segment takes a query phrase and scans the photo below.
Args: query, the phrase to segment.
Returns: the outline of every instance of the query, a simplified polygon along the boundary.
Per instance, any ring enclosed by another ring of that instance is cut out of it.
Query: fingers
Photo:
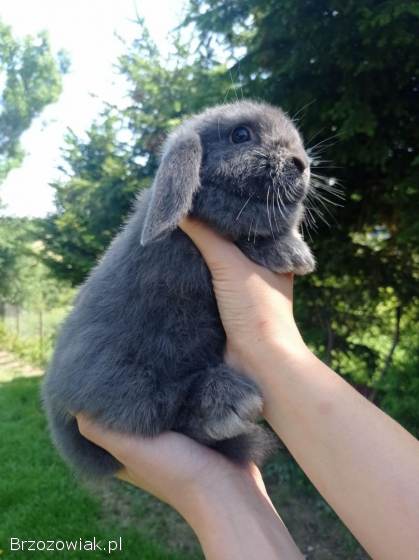
[[[81,413],[76,416],[80,433],[86,438],[109,452],[124,465],[127,466],[134,458],[136,462],[151,465],[156,465],[166,456],[169,463],[179,446],[190,447],[191,441],[188,437],[178,433],[170,432],[163,433],[156,437],[151,438],[138,435],[130,435],[118,432],[104,427],[90,418],[85,413]],[[127,473],[119,472],[118,477],[125,479]]]
[[[190,237],[203,256],[214,278],[218,271],[228,269],[231,275],[240,278],[246,277],[248,273],[252,273],[256,270],[260,275],[263,270],[269,271],[257,265],[248,259],[235,244],[225,238],[201,221],[187,217],[178,226]],[[291,302],[293,298],[293,273],[280,273],[276,274],[272,273],[275,279],[274,283],[276,288]]]
[[[91,420],[86,414],[80,413],[76,417],[80,433],[87,439],[103,447],[106,440],[105,434],[107,430],[100,425]]]
[[[133,479],[129,476],[128,471],[124,468],[123,468],[115,474],[115,477],[122,481],[127,482],[131,484],[135,485],[135,483]]]
[[[131,437],[108,429],[93,421],[85,414],[81,413],[76,416],[79,430],[84,437],[106,450],[123,463],[123,458],[131,442]]]
[[[190,237],[201,253],[211,270],[224,263],[235,262],[242,264],[247,260],[239,249],[233,243],[216,232],[207,225],[197,220],[187,217],[179,225],[182,230]]]

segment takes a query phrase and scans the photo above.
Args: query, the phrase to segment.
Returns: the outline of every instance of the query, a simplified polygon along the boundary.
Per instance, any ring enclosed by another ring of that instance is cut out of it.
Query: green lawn
[[[155,522],[151,537],[144,535],[148,525],[140,517],[146,510],[141,500],[135,500],[141,492],[112,486],[106,495],[95,496],[88,490],[80,486],[56,454],[50,442],[46,429],[45,420],[39,405],[39,378],[20,378],[0,384],[0,558],[10,558],[18,553],[10,551],[10,538],[14,537],[26,540],[56,540],[102,539],[102,545],[107,546],[108,541],[122,538],[122,552],[76,552],[72,551],[23,553],[23,558],[33,554],[39,559],[48,558],[103,558],[111,556],[136,560],[177,560],[198,557],[184,552],[172,553],[160,543],[165,541],[164,533],[158,543],[158,529]],[[139,501],[136,508],[132,505],[134,501]]]
[[[27,552],[23,557],[35,554],[36,558],[67,558],[71,559],[119,557],[129,560],[195,560],[202,557],[197,541],[191,531],[179,516],[167,506],[139,490],[115,481],[110,481],[106,488],[92,490],[80,485],[58,456],[50,441],[39,400],[40,370],[30,369],[5,351],[0,353],[0,560],[18,554],[10,551],[10,538],[15,537],[24,540],[56,540],[101,539],[104,547],[111,540],[122,538],[122,552],[61,551]],[[273,501],[307,560],[364,560],[368,558],[311,485],[286,451],[281,451],[265,466],[264,476]],[[20,375],[39,375],[25,378]]]

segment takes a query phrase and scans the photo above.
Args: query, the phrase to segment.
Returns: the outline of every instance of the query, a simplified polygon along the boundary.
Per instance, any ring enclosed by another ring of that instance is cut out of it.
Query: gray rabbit
[[[186,121],[169,136],[164,146],[161,163],[151,188],[140,193],[131,216],[79,291],[73,310],[63,325],[43,387],[43,399],[54,441],[64,458],[81,474],[96,477],[114,474],[121,466],[112,456],[80,435],[74,415],[83,410],[103,425],[121,432],[153,436],[169,429],[183,433],[239,462],[253,460],[260,463],[271,445],[271,437],[255,423],[262,409],[261,393],[254,382],[223,362],[225,333],[221,324],[207,266],[191,240],[176,226],[187,213],[198,218],[234,241],[250,259],[274,271],[306,274],[314,269],[314,258],[298,232],[304,211],[304,201],[309,189],[309,162],[300,136],[290,119],[279,109],[266,104],[244,101],[210,108]]]

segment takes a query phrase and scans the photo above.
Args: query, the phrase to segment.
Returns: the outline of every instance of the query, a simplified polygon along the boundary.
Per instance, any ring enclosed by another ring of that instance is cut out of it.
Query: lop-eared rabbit
[[[200,219],[231,240],[252,260],[274,271],[305,274],[313,270],[315,260],[299,232],[310,181],[309,161],[300,136],[291,120],[279,109],[266,104],[242,101],[232,104],[216,106],[188,119],[169,136],[164,146],[160,165],[151,188],[140,192],[131,216],[80,289],[72,311],[62,327],[43,387],[43,400],[54,442],[65,460],[81,474],[94,478],[111,475],[121,468],[120,463],[103,449],[90,442],[79,433],[74,415],[82,411],[106,427],[125,433],[153,437],[166,430],[181,432],[239,462],[254,461],[261,462],[271,444],[271,438],[256,422],[263,405],[260,391],[252,380],[227,365],[223,360],[226,338],[218,312],[208,268],[194,244],[177,225],[186,214]]]

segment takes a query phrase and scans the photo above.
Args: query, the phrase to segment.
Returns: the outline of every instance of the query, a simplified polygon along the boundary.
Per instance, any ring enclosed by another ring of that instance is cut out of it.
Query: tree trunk
[[[392,343],[381,372],[379,376],[380,380],[385,378],[392,364],[393,360],[394,353],[400,340],[400,326],[402,314],[402,308],[399,304],[396,309],[396,324],[394,332],[393,337]],[[368,398],[373,402],[375,401],[377,390],[375,387]]]

